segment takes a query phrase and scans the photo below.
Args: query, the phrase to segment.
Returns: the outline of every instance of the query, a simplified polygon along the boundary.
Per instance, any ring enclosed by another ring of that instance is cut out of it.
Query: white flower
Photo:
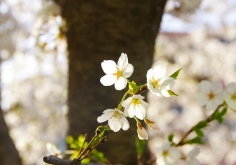
[[[236,110],[236,84],[235,82],[231,82],[233,83],[230,83],[227,87],[224,92],[224,98],[226,102],[231,109]]]
[[[195,148],[189,152],[186,157],[186,164],[189,165],[200,165],[199,159],[198,161],[195,157],[199,154],[200,151],[199,148]]]
[[[170,146],[170,143],[167,143],[162,146],[162,147],[157,149],[156,156],[157,158],[156,163],[159,165],[177,165],[179,160],[181,156],[181,154],[179,150],[177,148],[173,147]]]
[[[97,118],[97,120],[99,123],[104,122],[108,120],[108,124],[111,130],[113,130],[115,132],[119,131],[122,127],[123,130],[128,130],[130,126],[129,127],[129,123],[128,121],[125,117],[123,112],[119,110],[115,109],[108,109],[104,111],[103,110],[103,114]]]
[[[115,84],[115,89],[117,90],[121,90],[125,88],[127,84],[127,80],[126,78],[130,77],[132,75],[133,71],[134,70],[133,65],[128,63],[128,59],[127,54],[122,53],[118,61],[117,66],[116,63],[114,61],[110,60],[104,60],[101,64],[102,68],[106,75],[101,78],[100,81],[104,86],[110,86],[114,84]]]
[[[170,97],[170,93],[169,95],[168,91],[169,90],[173,87],[175,83],[174,78],[172,78],[165,76],[166,74],[166,68],[162,66],[157,66],[152,69],[149,69],[147,73],[147,86],[149,90],[153,93],[158,96]]]
[[[148,102],[147,104],[144,100],[143,102],[144,97],[140,95],[133,95],[122,102],[122,106],[125,108],[124,113],[131,118],[133,118],[135,116],[141,120],[143,120],[145,118],[146,114],[146,109],[148,106]]]
[[[204,80],[199,84],[199,88],[200,92],[197,96],[198,101],[201,106],[202,106],[206,105],[206,109],[209,110],[215,110],[219,105],[223,103],[224,100],[223,95],[222,83],[219,81],[215,81],[211,83],[208,81]]]
[[[49,153],[58,157],[62,157],[61,152],[55,145],[51,143],[47,143],[46,146],[47,150]]]
[[[141,123],[137,123],[137,130],[138,138],[141,140],[145,140],[143,139],[147,140],[148,138],[148,134],[145,128],[143,127],[142,127]]]
[[[150,128],[156,130],[160,130],[160,129],[156,122],[152,121],[148,120],[150,119],[145,118],[144,120],[146,124],[147,123]]]

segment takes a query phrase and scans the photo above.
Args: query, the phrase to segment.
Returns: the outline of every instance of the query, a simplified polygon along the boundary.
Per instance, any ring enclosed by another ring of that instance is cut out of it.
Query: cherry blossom
[[[105,86],[110,86],[114,84],[115,84],[115,89],[117,90],[121,90],[125,88],[127,84],[127,78],[131,76],[133,72],[134,68],[133,65],[128,63],[128,59],[127,54],[123,53],[122,53],[117,63],[117,65],[114,61],[110,60],[104,60],[101,64],[103,70],[106,75],[103,76],[100,80],[101,83]]]
[[[117,132],[122,128],[124,130],[128,130],[130,126],[128,121],[125,116],[123,112],[117,109],[108,109],[104,111],[103,110],[103,114],[97,118],[97,121],[100,123],[104,122],[108,120],[108,124],[111,130],[115,131],[113,132]]]
[[[170,143],[167,143],[165,144],[161,147],[157,149],[156,156],[157,158],[156,163],[159,165],[177,165],[179,160],[181,156],[181,152],[176,148],[171,146]]]
[[[149,69],[147,73],[147,86],[149,90],[153,93],[158,96],[170,97],[170,95],[168,91],[169,90],[173,87],[175,83],[174,78],[168,77],[166,75],[166,68],[163,66],[157,66],[152,69]]]
[[[226,102],[231,109],[236,110],[236,84],[235,82],[231,82],[233,83],[230,83],[227,87],[224,92],[224,98]]]
[[[219,105],[223,103],[224,100],[223,95],[222,83],[219,81],[215,81],[211,83],[208,81],[204,80],[200,82],[199,87],[200,92],[197,96],[198,101],[201,106],[202,106],[206,105],[206,109],[209,110],[215,110]]]
[[[143,120],[145,118],[146,114],[146,109],[148,106],[148,102],[147,104],[144,100],[143,102],[144,97],[140,95],[133,95],[122,102],[122,106],[125,108],[124,113],[131,118],[133,118],[135,115],[138,119]]]

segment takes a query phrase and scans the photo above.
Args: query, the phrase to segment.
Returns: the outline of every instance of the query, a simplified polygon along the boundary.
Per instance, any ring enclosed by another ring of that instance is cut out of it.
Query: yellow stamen
[[[215,96],[211,91],[208,95],[208,97],[210,100],[214,98]]]
[[[159,87],[159,80],[155,80],[152,76],[152,82],[151,83],[154,88]]]
[[[236,101],[236,92],[233,93],[235,94],[231,95],[231,99],[235,101]]]
[[[122,71],[118,68],[117,67],[117,72],[114,74],[117,78],[118,80],[119,78],[120,77],[122,76]]]
[[[112,117],[118,119],[120,119],[120,113],[116,111],[113,115]]]
[[[134,100],[133,98],[131,104],[135,106],[136,106],[140,104],[141,104],[139,100],[139,99],[134,98]]]
[[[165,157],[169,155],[168,151],[163,151],[163,156]]]

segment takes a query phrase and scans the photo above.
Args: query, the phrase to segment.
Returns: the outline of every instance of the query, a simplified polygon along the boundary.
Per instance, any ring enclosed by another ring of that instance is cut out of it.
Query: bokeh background
[[[10,129],[10,134],[13,139],[21,157],[24,165],[43,165],[42,157],[49,154],[46,148],[46,142],[55,143],[62,151],[66,148],[65,140],[67,128],[67,78],[68,67],[66,39],[64,35],[66,24],[60,16],[60,7],[52,1],[40,0],[20,0],[0,0],[0,47],[1,69],[1,105],[7,125]],[[161,130],[157,131],[150,130],[149,147],[154,156],[155,150],[167,141],[169,133],[175,133],[174,141],[178,141],[193,125],[210,114],[196,102],[198,83],[202,80],[220,80],[225,86],[229,83],[236,80],[236,0],[168,0],[159,35],[156,41],[153,66],[159,64],[167,66],[168,75],[179,69],[183,68],[173,90],[181,96],[169,98],[159,98],[150,93],[148,95],[149,106],[148,113],[149,118],[157,122]],[[236,115],[235,111],[229,111],[222,125],[214,121],[205,131],[206,136],[204,140],[207,145],[198,145],[202,152],[197,157],[203,165],[236,165],[236,149],[235,144],[236,140],[235,123]],[[181,148],[184,154],[191,150],[193,146],[186,146]]]

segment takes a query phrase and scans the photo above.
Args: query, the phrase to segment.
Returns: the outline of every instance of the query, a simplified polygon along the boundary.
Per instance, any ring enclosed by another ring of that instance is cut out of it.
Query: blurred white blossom
[[[226,102],[231,109],[236,110],[236,84],[235,82],[231,82],[233,83],[230,83],[227,87],[224,92],[224,98]]]
[[[206,105],[206,109],[209,110],[215,110],[219,105],[223,103],[224,100],[223,95],[222,83],[219,81],[215,81],[211,83],[208,81],[204,80],[200,82],[199,87],[199,91],[200,91],[197,96],[198,101],[201,106],[202,106]]]
[[[195,157],[200,153],[200,152],[199,148],[195,148],[189,152],[186,157],[186,165],[200,165],[199,159],[198,161]]]
[[[61,152],[55,145],[51,143],[47,143],[46,145],[47,151],[50,153],[48,154],[54,155],[58,157],[62,158]]]
[[[178,162],[181,156],[181,152],[176,148],[171,146],[170,143],[167,143],[165,144],[161,147],[157,149],[156,154],[156,163],[159,165],[178,165]]]

